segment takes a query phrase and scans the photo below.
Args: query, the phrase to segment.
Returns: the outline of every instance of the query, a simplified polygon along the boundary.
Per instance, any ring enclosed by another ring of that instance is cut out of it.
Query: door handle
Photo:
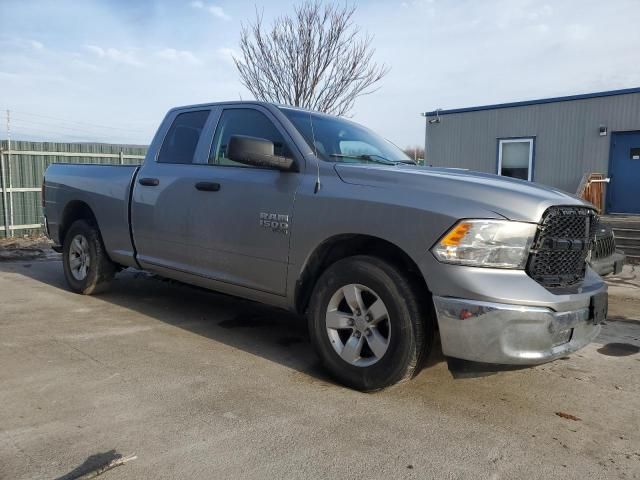
[[[140,178],[138,181],[139,184],[145,186],[156,186],[160,184],[159,179],[155,178]]]
[[[215,182],[199,182],[195,184],[195,188],[198,190],[203,191],[210,191],[215,192],[220,190],[220,184]]]

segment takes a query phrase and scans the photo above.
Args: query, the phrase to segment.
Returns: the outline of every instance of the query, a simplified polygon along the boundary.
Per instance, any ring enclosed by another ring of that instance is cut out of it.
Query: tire
[[[100,293],[107,289],[116,272],[116,266],[107,256],[99,231],[96,226],[84,220],[77,220],[70,227],[65,237],[63,247],[63,267],[66,280],[71,290],[77,293],[88,295]]]
[[[428,291],[420,292],[396,266],[377,258],[368,256],[354,256],[339,261],[330,266],[319,278],[314,289],[308,312],[308,324],[312,343],[323,364],[334,378],[349,387],[362,391],[375,391],[409,379],[416,373],[430,353],[434,334],[432,309],[428,308],[428,302],[419,300],[428,296]]]

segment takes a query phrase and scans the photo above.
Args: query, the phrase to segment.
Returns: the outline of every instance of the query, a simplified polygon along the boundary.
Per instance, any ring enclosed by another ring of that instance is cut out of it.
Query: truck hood
[[[418,203],[436,195],[440,205],[444,202],[469,202],[474,205],[476,211],[478,207],[482,208],[511,220],[539,222],[545,210],[553,205],[584,205],[594,207],[575,196],[560,190],[525,181],[489,174],[469,171],[464,169],[422,167],[407,165],[388,166],[380,165],[357,165],[335,164],[335,170],[344,183],[407,191],[412,190]]]

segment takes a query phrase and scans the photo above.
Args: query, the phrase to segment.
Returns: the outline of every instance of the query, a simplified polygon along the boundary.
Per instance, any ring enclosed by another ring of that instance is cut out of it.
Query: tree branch
[[[369,35],[361,36],[359,28],[352,21],[356,7],[331,3],[324,5],[317,0],[308,0],[294,8],[294,15],[277,17],[270,29],[264,28],[262,15],[256,8],[256,19],[252,24],[242,26],[240,45],[241,56],[232,58],[240,74],[242,84],[259,100],[308,108],[339,115],[349,115],[357,98],[375,92],[380,81],[389,71],[389,66],[376,64],[373,60],[373,37]]]

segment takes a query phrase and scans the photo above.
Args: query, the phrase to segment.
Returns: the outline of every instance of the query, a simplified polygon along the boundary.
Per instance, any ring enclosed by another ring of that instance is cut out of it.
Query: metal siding
[[[51,163],[83,163],[120,164],[120,158],[103,158],[92,156],[92,154],[118,154],[122,151],[124,155],[146,155],[147,146],[125,146],[109,144],[91,143],[67,143],[45,142],[11,141],[12,152],[10,160],[6,162],[7,170],[11,172],[11,180],[7,174],[7,187],[18,188],[40,188],[44,172]],[[13,204],[13,225],[26,225],[42,223],[41,195],[39,191],[31,192],[14,192],[10,194],[11,198],[7,209],[9,213],[9,205]],[[18,151],[73,153],[86,153],[86,156],[74,157],[62,155],[29,155]],[[129,158],[124,158],[122,163],[126,165],[136,165],[141,163],[143,159]],[[4,209],[0,195],[0,228],[4,227]],[[0,148],[5,152],[8,147],[7,140],[2,140],[0,144]],[[25,231],[16,230],[20,235]]]
[[[42,222],[42,210],[40,196],[40,192],[13,192],[13,208],[14,212],[13,221],[13,225],[21,225],[38,224]]]
[[[599,172],[607,174],[611,133],[615,131],[640,130],[640,92],[621,95],[600,97],[554,103],[546,103],[499,109],[492,109],[449,114],[440,117],[441,123],[427,125],[427,164],[463,168],[496,174],[497,142],[498,138],[519,137],[535,137],[534,181],[575,193],[584,172]],[[600,137],[598,131],[600,125],[608,126],[608,136]]]

